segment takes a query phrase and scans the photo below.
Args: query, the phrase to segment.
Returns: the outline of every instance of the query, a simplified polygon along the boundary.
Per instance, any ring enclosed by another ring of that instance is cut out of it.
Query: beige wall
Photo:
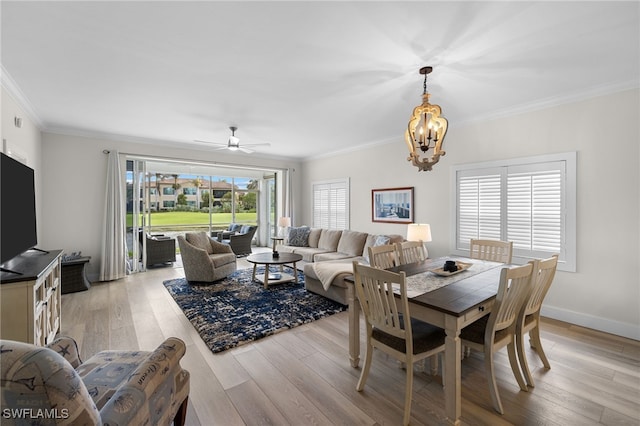
[[[43,228],[42,225],[42,209],[38,208],[42,205],[42,193],[41,189],[42,175],[40,171],[41,161],[41,134],[39,129],[34,121],[7,91],[2,86],[1,109],[0,107],[1,121],[1,136],[3,144],[0,147],[4,152],[11,151],[13,155],[25,159],[28,166],[34,169],[34,174],[36,190],[37,225],[38,239],[40,243]],[[14,117],[22,117],[22,128],[16,127],[14,123]]]
[[[399,136],[397,141],[335,156],[305,162],[302,169],[303,213],[299,224],[311,222],[310,184],[315,181],[349,177],[351,184],[350,222],[352,229],[378,233],[406,233],[406,225],[372,223],[371,218],[371,189],[415,186],[415,220],[431,224],[433,240],[428,246],[431,257],[445,256],[452,251],[451,230],[453,225],[451,165],[573,151],[577,151],[577,273],[559,272],[545,303],[544,313],[549,316],[593,328],[640,339],[640,231],[639,118],[640,90],[632,90],[606,96],[472,125],[458,126],[451,121],[445,145],[446,154],[432,172],[419,172],[406,161],[407,151],[402,135],[405,123],[398,123]]]

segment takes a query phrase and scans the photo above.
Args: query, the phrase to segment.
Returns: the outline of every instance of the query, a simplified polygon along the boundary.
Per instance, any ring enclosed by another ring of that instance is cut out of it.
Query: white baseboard
[[[543,306],[541,310],[541,315],[550,318],[589,328],[608,333],[636,340],[640,340],[640,325],[625,323],[594,316],[550,306]]]

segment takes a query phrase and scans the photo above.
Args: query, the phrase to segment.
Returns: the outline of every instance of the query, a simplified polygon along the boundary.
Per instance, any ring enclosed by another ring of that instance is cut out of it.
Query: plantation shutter
[[[338,181],[324,182],[312,184],[313,198],[313,227],[332,229],[348,229],[349,225],[348,221],[349,213],[348,209],[349,191],[349,184],[348,180],[340,180]]]
[[[532,256],[544,256],[550,253],[561,253],[564,246],[563,241],[564,216],[563,187],[565,169],[563,161],[551,163],[509,167],[507,177],[507,239],[514,242],[514,255],[522,251]]]
[[[479,238],[488,239],[501,239],[501,212],[502,208],[501,177],[500,170],[491,169],[475,170],[468,173],[460,173],[458,179],[458,234],[457,247],[468,249],[470,240]]]
[[[513,255],[516,262],[523,262],[531,259],[548,257],[559,253],[559,269],[575,271],[576,242],[575,237],[575,175],[575,153],[569,153],[505,161],[479,165],[464,165],[455,168],[456,212],[455,236],[453,240],[456,254],[468,254],[470,239],[493,239],[513,242]]]

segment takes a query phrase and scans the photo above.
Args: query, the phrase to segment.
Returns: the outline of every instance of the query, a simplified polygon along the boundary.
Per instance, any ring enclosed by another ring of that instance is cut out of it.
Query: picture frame
[[[409,224],[414,222],[414,187],[404,187],[400,188],[372,189],[372,222],[395,223]]]

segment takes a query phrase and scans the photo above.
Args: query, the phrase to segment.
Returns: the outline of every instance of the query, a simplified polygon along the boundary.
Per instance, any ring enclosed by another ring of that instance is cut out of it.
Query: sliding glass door
[[[129,159],[127,163],[127,227],[131,270],[135,272],[146,269],[145,242],[144,235],[160,235],[171,238],[190,232],[205,232],[214,238],[219,231],[227,229],[230,223],[259,226],[253,241],[257,246],[270,246],[278,209],[276,197],[278,171],[234,168],[154,159]]]
[[[137,272],[143,270],[146,262],[146,239],[143,237],[145,233],[145,223],[149,213],[149,201],[145,194],[145,162],[137,160],[127,160],[126,165],[126,240],[128,252],[128,256],[129,268],[131,272]]]

